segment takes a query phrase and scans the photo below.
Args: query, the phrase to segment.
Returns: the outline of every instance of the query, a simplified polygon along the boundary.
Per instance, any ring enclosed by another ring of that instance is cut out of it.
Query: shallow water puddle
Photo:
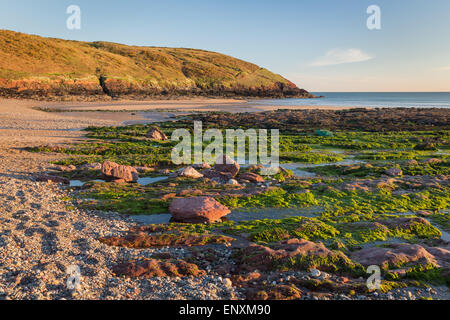
[[[79,180],[71,180],[70,183],[70,185],[68,186],[73,187],[80,187],[84,185],[84,182],[83,182]]]
[[[69,187],[70,186],[71,187],[81,187],[86,183],[88,182],[84,182],[80,180],[72,180],[71,179]],[[103,180],[98,179],[97,180],[93,180],[90,182],[106,182]]]
[[[129,216],[130,219],[136,222],[147,225],[158,224],[165,224],[169,223],[171,218],[171,214],[156,214],[154,215],[133,215]]]
[[[431,220],[432,219],[425,218],[426,220],[430,222],[430,224],[441,232],[441,235],[442,233],[441,239],[447,242],[450,242],[450,233],[449,233],[445,231],[438,225]]]
[[[317,176],[317,174],[312,172],[309,172],[305,170],[300,170],[303,169],[328,166],[337,165],[355,165],[365,163],[365,162],[359,160],[349,159],[345,159],[345,160],[337,162],[329,163],[314,164],[304,163],[289,163],[281,164],[281,167],[293,171],[294,175],[298,177],[313,177]]]
[[[152,184],[161,181],[166,180],[170,177],[164,176],[162,177],[147,177],[139,178],[137,182],[137,184],[144,185],[144,186]],[[86,182],[85,182],[78,180],[71,180],[70,183],[70,187],[82,187]],[[104,180],[96,179],[98,180],[93,180],[89,182],[107,182]]]
[[[316,217],[321,212],[320,208],[313,207],[311,208],[297,209],[291,208],[287,209],[273,208],[261,209],[249,211],[242,211],[236,210],[229,214],[226,218],[230,221],[238,222],[271,219],[282,219],[292,217],[309,217],[307,218]],[[170,222],[171,214],[157,214],[153,215],[133,215],[129,216],[133,221],[144,224],[166,224]]]
[[[137,182],[138,184],[143,185],[149,185],[158,182],[166,180],[170,177],[166,176],[163,176],[161,177],[149,177],[139,178]]]
[[[280,166],[284,168],[284,169],[291,170],[296,177],[308,178],[317,176],[317,174],[312,172],[309,172],[304,170],[300,170],[299,168],[299,164],[297,163],[287,163]]]
[[[323,209],[316,207],[311,207],[309,208],[304,208],[300,209],[292,208],[269,208],[245,211],[236,210],[231,213],[227,216],[228,220],[237,222],[244,221],[249,221],[269,219],[282,219],[292,217],[309,217],[307,218],[316,217]]]

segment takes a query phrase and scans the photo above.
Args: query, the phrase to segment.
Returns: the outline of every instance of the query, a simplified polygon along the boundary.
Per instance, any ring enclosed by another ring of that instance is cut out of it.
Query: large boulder
[[[168,140],[168,137],[157,127],[153,127],[147,132],[146,137],[153,140],[164,141]]]
[[[101,166],[101,171],[103,175],[107,176],[111,176],[112,172],[113,169],[119,166],[120,165],[116,163],[111,161],[104,161],[102,165]]]
[[[214,170],[218,172],[225,173],[229,173],[234,177],[238,174],[240,169],[240,165],[228,156],[226,155],[222,155],[218,157],[214,166]]]
[[[174,221],[186,223],[207,223],[216,222],[231,212],[227,207],[222,205],[214,199],[210,197],[193,197],[191,198],[178,198],[173,200],[170,206],[169,210]]]
[[[119,165],[119,166],[113,169],[112,172],[111,176],[116,180],[123,180],[126,182],[135,182],[139,179],[139,175],[136,169],[130,166],[125,166]]]
[[[107,180],[114,180],[122,182],[136,182],[139,177],[137,170],[133,167],[120,165],[116,163],[108,161],[105,161],[102,165],[102,170],[101,170],[103,174]]]

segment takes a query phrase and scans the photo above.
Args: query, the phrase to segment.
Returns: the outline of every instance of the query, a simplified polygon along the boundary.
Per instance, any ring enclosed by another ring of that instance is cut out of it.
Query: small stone
[[[225,278],[224,280],[223,278],[223,283],[225,287],[230,288],[232,287],[232,282],[229,278]]]
[[[311,269],[310,272],[310,276],[314,278],[317,278],[321,276],[321,271],[320,271],[316,269]]]
[[[396,176],[401,176],[403,175],[403,171],[399,168],[394,167],[389,169],[386,172],[387,175],[395,177]]]
[[[169,139],[167,137],[157,126],[153,127],[147,132],[146,137],[150,139],[160,141],[165,141]]]
[[[211,166],[207,163],[202,163],[200,164],[196,164],[192,165],[192,167],[198,170],[206,170],[211,169]]]
[[[442,163],[442,160],[440,159],[435,158],[431,158],[424,161],[425,164],[437,164]]]
[[[249,172],[241,174],[239,178],[243,180],[246,180],[255,183],[263,183],[265,182],[264,178],[263,178],[259,175],[254,173]]]
[[[232,185],[240,185],[238,181],[234,179],[230,179],[227,184]]]
[[[178,172],[178,176],[190,178],[194,179],[198,179],[203,177],[203,174],[200,173],[192,167],[188,167],[183,169]]]

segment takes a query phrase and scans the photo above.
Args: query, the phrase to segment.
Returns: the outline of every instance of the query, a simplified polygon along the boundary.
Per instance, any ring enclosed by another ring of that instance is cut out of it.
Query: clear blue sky
[[[102,40],[137,45],[199,48],[224,53],[258,64],[286,77],[301,87],[314,92],[327,91],[450,91],[450,0],[269,0],[229,0],[225,1],[207,0],[122,0],[69,0],[0,0],[0,28],[52,37],[87,41]],[[66,8],[72,4],[78,5],[83,13],[81,30],[67,30],[66,25]],[[374,4],[381,7],[381,30],[369,31],[366,26],[367,7]]]

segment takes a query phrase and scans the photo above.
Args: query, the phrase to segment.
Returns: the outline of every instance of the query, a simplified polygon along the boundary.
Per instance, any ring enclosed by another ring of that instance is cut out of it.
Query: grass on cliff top
[[[5,30],[0,30],[0,78],[13,79],[33,79],[42,81],[54,79],[72,79],[98,82],[100,74],[105,77],[126,80],[130,82],[144,82],[155,87],[169,88],[174,86],[185,87],[228,87],[235,86],[250,87],[271,86],[278,81],[287,85],[291,83],[279,75],[270,72],[251,63],[218,53],[195,49],[129,46],[106,42],[85,42],[48,38]]]

